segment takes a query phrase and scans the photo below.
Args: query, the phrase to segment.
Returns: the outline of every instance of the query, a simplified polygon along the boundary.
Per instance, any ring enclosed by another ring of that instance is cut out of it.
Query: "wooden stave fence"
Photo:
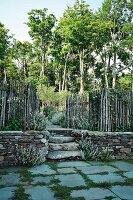
[[[133,131],[133,93],[128,91],[123,91],[111,89],[104,89],[101,91],[96,91],[92,93],[88,94],[88,96],[86,96],[72,95],[67,98],[66,105],[66,126],[69,128],[80,128],[76,126],[76,117],[77,119],[79,115],[80,116],[80,120],[82,120],[84,116],[84,112],[88,112],[88,118],[89,118],[88,122],[92,126],[90,126],[89,130],[96,131],[103,131],[107,132],[112,131],[118,131],[118,128],[122,130],[126,130]],[[114,94],[115,98],[111,95]]]
[[[22,84],[15,82],[7,82],[9,83],[0,82],[0,129],[1,129],[7,125],[10,119],[13,120],[18,120],[22,121],[22,126],[23,130],[24,130],[28,129],[31,117],[35,112],[40,110],[40,102],[35,90],[34,90],[30,84]]]

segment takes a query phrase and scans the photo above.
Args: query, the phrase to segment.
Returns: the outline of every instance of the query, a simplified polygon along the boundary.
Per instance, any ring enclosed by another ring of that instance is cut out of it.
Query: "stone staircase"
[[[81,153],[79,149],[79,144],[75,142],[75,138],[71,136],[70,137],[67,129],[67,135],[65,129],[59,129],[57,130],[49,130],[50,132],[54,132],[56,133],[51,133],[51,136],[49,138],[49,152],[47,158],[51,160],[69,160],[74,159],[74,160],[78,159],[78,161],[81,157]],[[63,132],[63,134],[60,133]]]

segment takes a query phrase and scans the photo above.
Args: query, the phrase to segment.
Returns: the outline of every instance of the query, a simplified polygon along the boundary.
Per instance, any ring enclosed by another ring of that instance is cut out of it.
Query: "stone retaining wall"
[[[49,132],[47,131],[36,131],[24,132],[26,133],[19,131],[1,131],[0,134],[0,164],[1,166],[8,165],[13,165],[16,163],[15,158],[16,154],[16,150],[17,146],[28,146],[33,145],[31,146],[37,147],[40,149],[46,147],[47,143],[47,138],[49,134]]]
[[[75,141],[79,142],[79,139],[80,141],[83,134],[85,138],[86,137],[89,137],[93,143],[98,145],[99,151],[101,151],[105,149],[111,150],[113,153],[114,159],[133,159],[133,132],[131,133],[127,132],[117,133],[119,132],[114,133],[110,132],[104,133],[106,132],[95,132],[76,130],[70,130],[69,136],[70,135],[75,137]],[[39,148],[40,149],[46,147],[48,140],[49,132],[47,131],[39,131],[41,132],[36,131],[24,132],[26,133],[19,131],[20,132],[10,131],[2,131],[4,132],[0,132],[0,165],[4,166],[5,165],[13,165],[16,163],[15,159],[16,153],[16,146],[28,146],[32,144],[34,146]]]
[[[107,149],[112,152],[114,159],[133,159],[133,132],[101,132],[83,131],[75,130],[72,135],[76,137],[78,142],[80,139],[81,141],[81,136],[84,135],[84,137],[89,137],[93,143],[98,145],[99,151]]]

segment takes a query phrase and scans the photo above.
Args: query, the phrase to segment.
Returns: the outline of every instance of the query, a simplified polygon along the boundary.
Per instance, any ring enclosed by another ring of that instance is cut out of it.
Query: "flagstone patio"
[[[0,200],[17,200],[21,199],[28,200],[73,200],[71,199],[78,200],[82,199],[89,200],[133,200],[133,161],[118,161],[103,163],[105,162],[95,162],[73,161],[67,162],[54,162],[46,163],[42,165],[29,168],[18,167],[4,168],[0,169]],[[19,197],[17,196],[19,193]]]

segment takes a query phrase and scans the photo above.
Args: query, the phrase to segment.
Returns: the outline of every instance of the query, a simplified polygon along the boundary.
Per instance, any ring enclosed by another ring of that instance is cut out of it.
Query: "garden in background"
[[[18,41],[5,26],[1,21],[0,23],[0,200],[54,200],[58,199],[63,200],[81,199],[90,200],[133,200],[133,0],[104,0],[102,6],[96,11],[91,10],[88,4],[83,0],[75,0],[74,4],[66,8],[61,18],[57,20],[54,14],[50,14],[47,8],[37,9],[33,9],[27,13],[28,19],[26,24],[28,28],[31,41]]]

